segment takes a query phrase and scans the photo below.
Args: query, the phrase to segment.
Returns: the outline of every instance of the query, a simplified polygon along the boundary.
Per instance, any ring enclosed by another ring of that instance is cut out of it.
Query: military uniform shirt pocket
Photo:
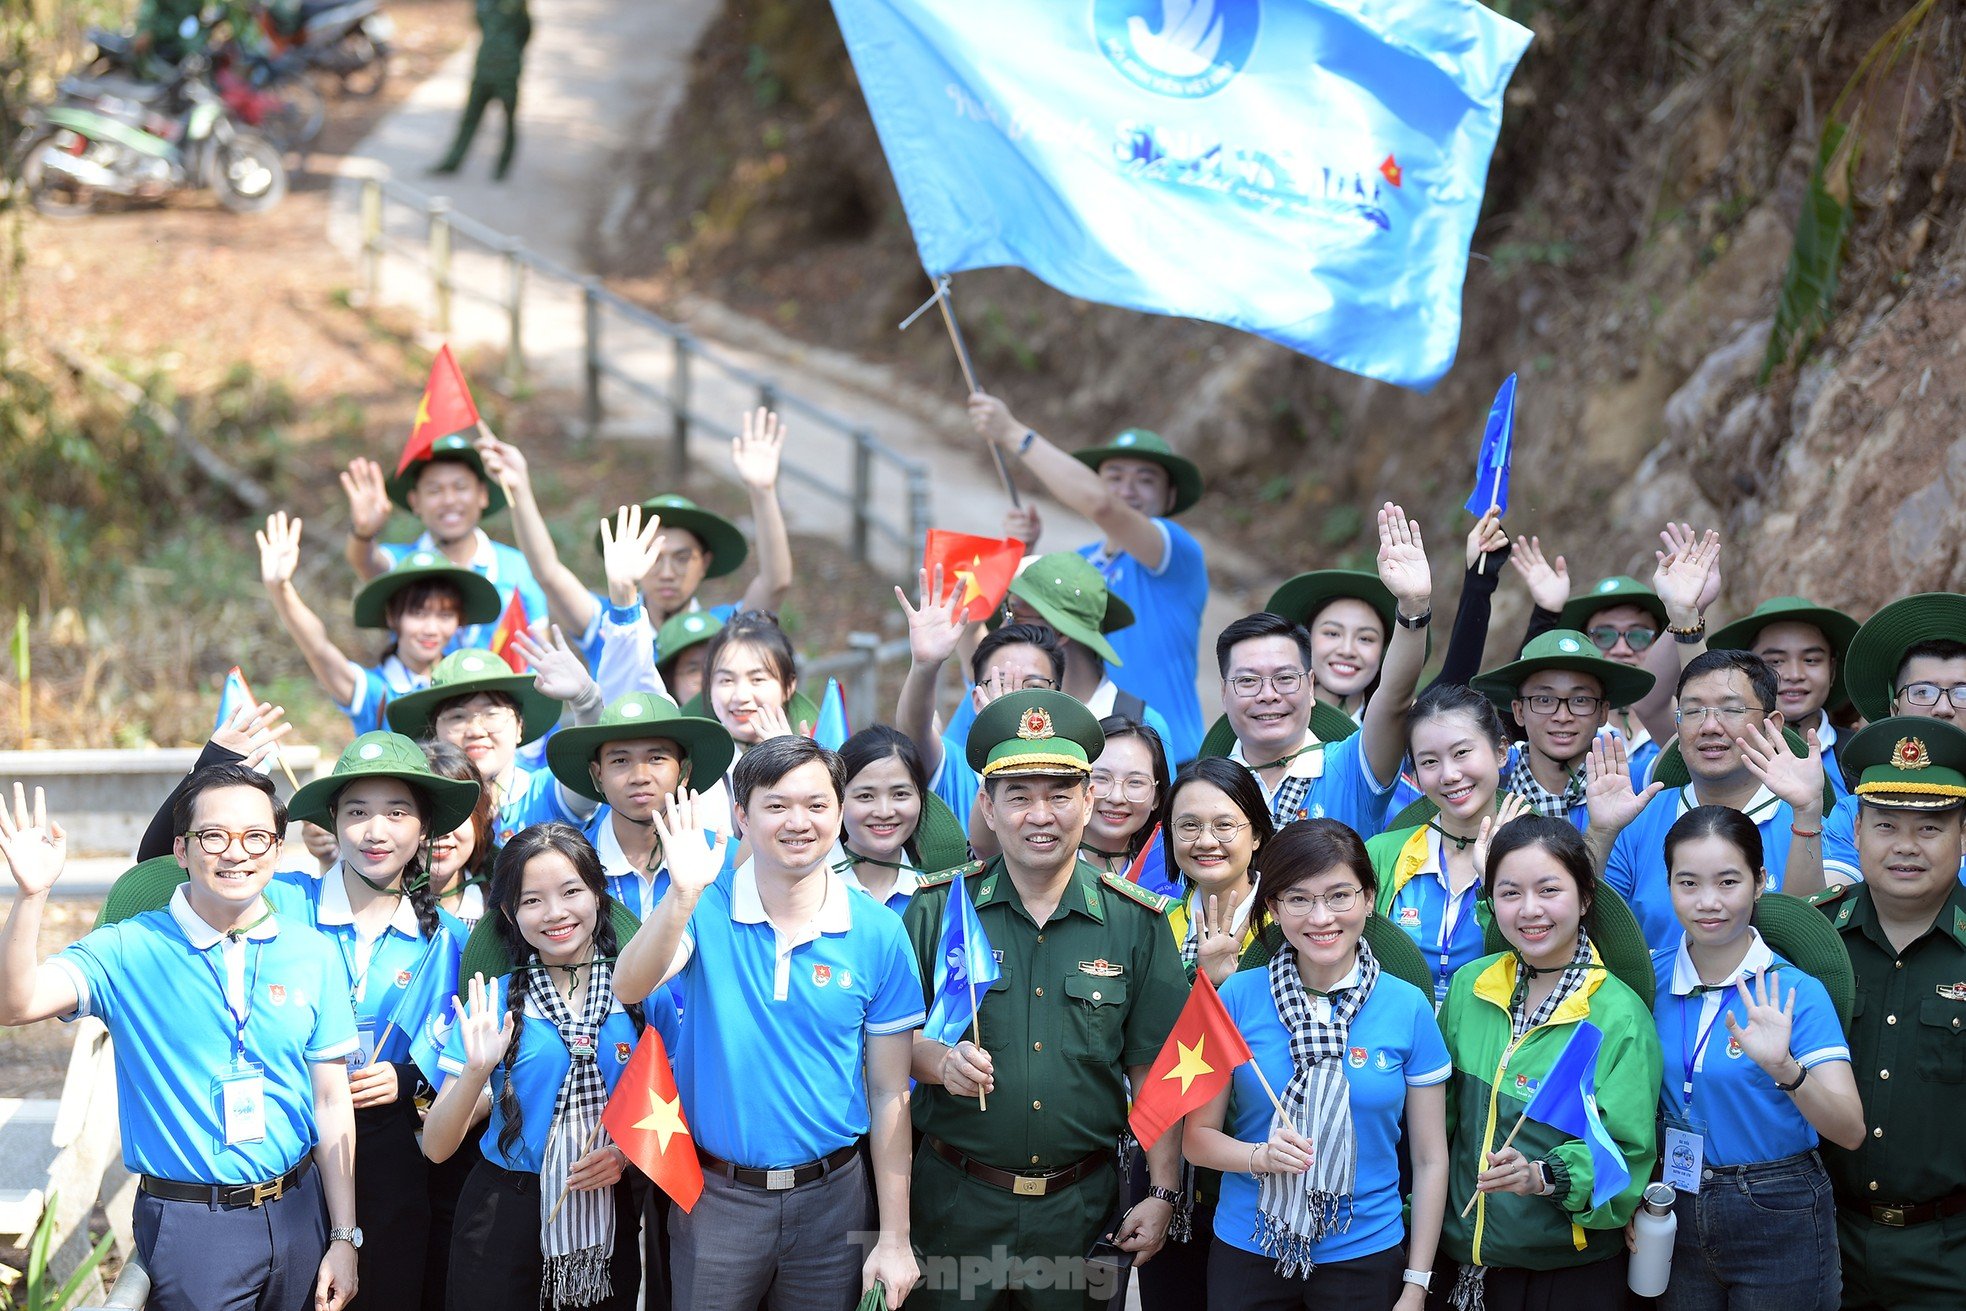
[[[1067,975],[1064,984],[1068,1015],[1065,1035],[1066,1053],[1073,1058],[1107,1064],[1118,1062],[1121,1053],[1129,982],[1125,977],[1106,977],[1075,973]]]
[[[1966,1083],[1966,1004],[1941,997],[1926,997],[1920,1001],[1918,1016],[1917,1072],[1922,1079],[1948,1083]]]

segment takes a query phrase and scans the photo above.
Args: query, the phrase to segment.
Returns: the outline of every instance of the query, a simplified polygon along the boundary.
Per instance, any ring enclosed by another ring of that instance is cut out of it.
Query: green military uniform
[[[1930,928],[1901,951],[1886,937],[1868,884],[1839,885],[1813,897],[1839,933],[1850,956],[1856,981],[1856,1002],[1849,1033],[1852,1062],[1868,1125],[1863,1146],[1852,1152],[1825,1142],[1821,1148],[1837,1194],[1845,1309],[1954,1310],[1966,1305],[1966,1126],[1959,1113],[1966,1094],[1966,889],[1955,881]],[[1937,720],[1898,718],[1880,721],[1849,740],[1843,756],[1866,803],[1897,809],[1952,808],[1966,795],[1966,735]]]
[[[493,177],[504,179],[516,149],[516,110],[525,47],[533,30],[526,0],[476,0],[476,17],[482,33],[467,100],[452,146],[434,172],[451,173],[460,168],[485,110],[494,99],[504,107],[504,139]]]
[[[994,1063],[994,1087],[986,1106],[923,1082],[914,1097],[916,1127],[925,1135],[915,1162],[911,1227],[923,1255],[924,1286],[909,1298],[927,1308],[1017,1306],[1081,1310],[1111,1292],[1079,1260],[1113,1220],[1119,1186],[1112,1155],[1127,1113],[1125,1070],[1152,1063],[1186,1000],[1185,974],[1165,919],[1169,901],[1078,861],[1053,913],[1041,925],[1028,912],[1002,856],[923,879],[904,918],[925,979],[934,991],[945,908],[960,877],[1000,964],[1001,976],[979,1001],[980,1043]],[[971,729],[972,759],[984,776],[1085,773],[1100,747],[1099,730],[1089,711],[1063,693],[1017,693],[988,706]]]

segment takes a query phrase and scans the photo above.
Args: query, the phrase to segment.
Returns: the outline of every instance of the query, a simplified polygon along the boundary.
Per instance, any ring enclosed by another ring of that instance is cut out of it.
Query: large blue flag
[[[1207,319],[1256,333],[1360,375],[1422,389],[1438,381],[1456,356],[1467,253],[1502,115],[1503,92],[1531,33],[1472,0],[833,0],[836,12],[928,273],[1019,265],[1067,294],[1135,309]]]
[[[1512,372],[1499,388],[1486,421],[1483,438],[1478,454],[1474,488],[1466,504],[1466,509],[1478,517],[1485,516],[1492,507],[1498,514],[1506,515],[1508,508],[1517,376]]]
[[[1629,1185],[1631,1177],[1625,1157],[1602,1123],[1596,1104],[1595,1068],[1604,1033],[1589,1021],[1578,1022],[1563,1052],[1555,1060],[1524,1112],[1527,1117],[1557,1129],[1587,1144],[1592,1166],[1592,1207],[1597,1207]]]
[[[952,1046],[969,1036],[972,1015],[982,999],[982,993],[999,978],[1001,969],[967,892],[965,877],[954,878],[945,908],[934,981],[934,992],[924,1028],[925,1036]]]
[[[376,1061],[413,1061],[433,1087],[440,1087],[444,1077],[437,1064],[454,1020],[451,1002],[457,996],[461,945],[447,928],[438,927],[409,981],[402,989],[378,1039]]]

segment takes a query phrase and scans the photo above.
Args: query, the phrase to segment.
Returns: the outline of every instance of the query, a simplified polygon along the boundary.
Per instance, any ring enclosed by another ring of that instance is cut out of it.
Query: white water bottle
[[[1669,1282],[1677,1224],[1675,1211],[1676,1191],[1670,1184],[1656,1182],[1647,1186],[1643,1194],[1643,1204],[1634,1217],[1635,1244],[1629,1263],[1628,1288],[1632,1293],[1645,1297],[1657,1297],[1663,1294]]]

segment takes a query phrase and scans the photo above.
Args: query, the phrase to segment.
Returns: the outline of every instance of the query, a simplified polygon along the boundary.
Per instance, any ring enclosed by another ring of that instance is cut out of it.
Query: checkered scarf
[[[558,1093],[540,1174],[541,1248],[544,1259],[541,1307],[589,1306],[604,1299],[613,1291],[608,1267],[615,1236],[615,1211],[611,1189],[567,1189],[567,1178],[575,1164],[601,1140],[600,1117],[609,1095],[597,1059],[600,1027],[614,1006],[610,963],[597,959],[591,966],[582,1012],[576,1019],[545,967],[538,967],[536,954],[527,973],[528,999],[558,1031],[570,1057],[570,1067]]]
[[[1348,1229],[1355,1178],[1357,1144],[1352,1119],[1349,1084],[1343,1070],[1350,1027],[1375,986],[1380,968],[1367,942],[1358,943],[1358,983],[1329,995],[1329,1020],[1317,1021],[1298,967],[1296,950],[1286,942],[1268,964],[1270,987],[1280,1017],[1288,1033],[1294,1072],[1279,1097],[1290,1125],[1316,1145],[1310,1168],[1303,1174],[1267,1173],[1259,1176],[1258,1239],[1265,1253],[1275,1258],[1277,1272],[1287,1279],[1307,1276],[1312,1270],[1311,1252],[1327,1233]]]
[[[1550,818],[1567,819],[1574,808],[1585,801],[1586,775],[1582,766],[1575,771],[1561,794],[1551,792],[1534,777],[1525,747],[1504,773],[1499,785],[1501,791],[1515,794],[1537,814]]]

